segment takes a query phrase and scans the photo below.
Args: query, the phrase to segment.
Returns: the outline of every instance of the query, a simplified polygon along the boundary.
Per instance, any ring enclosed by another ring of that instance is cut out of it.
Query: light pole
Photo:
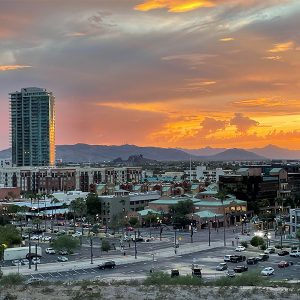
[[[36,257],[35,264],[35,271],[39,271],[38,270],[37,263],[38,265],[37,260],[38,256],[37,255],[37,244],[35,244],[35,259]]]
[[[93,264],[93,239],[94,238],[90,237],[90,256],[91,262],[89,263]]]
[[[134,233],[135,239],[134,244],[135,246],[135,259],[137,259],[137,250],[136,237],[136,231],[134,232],[135,234]]]
[[[192,244],[193,242],[193,215],[192,213],[192,218],[191,227],[190,238]]]
[[[176,256],[177,253],[177,232],[175,228],[174,235],[174,252]]]
[[[226,219],[225,209],[224,202],[224,201],[221,197],[221,201],[223,208],[223,232],[224,246],[226,246],[226,227],[225,229],[226,225],[225,226],[226,222],[225,218]]]
[[[209,221],[208,224],[208,234],[209,232],[208,237],[208,245],[211,246],[211,234],[210,225],[211,221]]]
[[[32,263],[31,254],[31,231],[29,231],[28,236],[29,241],[28,242],[29,250],[28,248],[29,252],[28,250],[29,256],[29,263],[28,265],[30,270],[31,268],[31,261]]]

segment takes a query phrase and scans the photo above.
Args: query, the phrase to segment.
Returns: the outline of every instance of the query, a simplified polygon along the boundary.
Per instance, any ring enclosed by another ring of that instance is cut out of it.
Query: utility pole
[[[91,236],[90,241],[90,252],[91,264],[93,264],[93,239]]]
[[[193,223],[191,223],[191,231],[190,235],[191,243],[193,243]]]
[[[162,233],[163,229],[161,225],[161,222],[160,225],[160,242],[162,239]]]
[[[174,235],[174,250],[176,256],[177,253],[177,233],[175,228]]]
[[[136,237],[136,230],[135,232],[135,236],[134,234],[135,238],[134,244],[135,246],[135,259],[137,259],[137,250]]]
[[[28,243],[29,247],[28,251],[29,250],[28,254],[29,252],[29,262],[28,266],[29,264],[29,269],[31,269],[31,261],[32,263],[31,256],[31,232],[30,230],[28,236],[29,240]]]
[[[209,220],[208,225],[208,229],[209,233],[208,237],[209,237],[208,241],[208,245],[211,246],[211,234],[210,223],[211,223]]]
[[[37,244],[35,244],[35,259],[36,257],[35,266],[35,271],[39,270],[38,269],[37,264],[38,266],[37,260],[38,256],[37,255]]]

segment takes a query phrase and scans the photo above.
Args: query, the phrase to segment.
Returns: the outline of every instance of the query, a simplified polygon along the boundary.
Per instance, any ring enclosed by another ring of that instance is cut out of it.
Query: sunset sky
[[[120,145],[125,143],[146,146],[201,148],[206,146],[231,148],[235,147],[244,148],[261,147],[272,144],[291,149],[300,149],[300,0],[295,0],[0,0],[0,149],[8,148],[9,144],[9,116],[8,93],[26,87],[35,86],[50,89],[56,95],[56,144],[72,144],[79,143]]]

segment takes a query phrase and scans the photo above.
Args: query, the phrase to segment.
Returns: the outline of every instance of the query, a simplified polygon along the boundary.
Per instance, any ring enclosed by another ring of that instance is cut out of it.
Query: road
[[[191,267],[193,263],[201,265],[203,278],[210,279],[217,278],[221,276],[225,276],[226,271],[216,271],[215,269],[218,264],[223,261],[224,254],[235,254],[232,248],[220,247],[184,255],[179,255],[163,258],[156,259],[154,254],[154,260],[142,262],[135,262],[128,264],[121,264],[116,266],[116,269],[108,270],[99,270],[96,263],[94,268],[86,268],[47,273],[39,274],[33,274],[25,276],[28,278],[34,277],[52,281],[68,281],[90,279],[95,279],[96,276],[100,276],[100,278],[107,278],[124,279],[129,277],[136,278],[146,277],[152,267],[155,271],[161,271],[169,273],[172,268],[176,268],[179,269],[181,275],[191,274]],[[276,254],[271,254],[268,262],[261,262],[256,265],[248,265],[249,271],[254,270],[259,272],[265,267],[272,266],[275,270],[275,275],[269,278],[276,279],[300,279],[300,258],[280,257]],[[282,260],[293,261],[294,265],[280,270],[276,265]],[[248,257],[258,256],[258,251],[245,251],[242,254]],[[228,263],[229,270],[238,265],[242,263]]]

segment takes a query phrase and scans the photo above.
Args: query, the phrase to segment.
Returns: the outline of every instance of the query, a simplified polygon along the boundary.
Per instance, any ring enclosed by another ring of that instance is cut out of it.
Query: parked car
[[[269,247],[263,252],[266,254],[270,254],[275,253],[275,248],[273,247]]]
[[[132,227],[128,227],[127,226],[126,231],[134,231],[134,228]]]
[[[273,275],[275,270],[271,267],[267,267],[265,268],[261,271],[261,275],[266,276],[268,276]]]
[[[248,271],[248,267],[245,265],[240,265],[242,266],[237,266],[233,269],[235,273],[241,273],[247,271]]]
[[[227,263],[220,263],[216,268],[217,271],[221,271],[229,269],[228,268]]]
[[[231,257],[236,256],[234,255],[225,255],[224,258],[224,262],[230,262],[231,261]]]
[[[32,235],[30,239],[33,240],[39,240],[40,237],[37,235]]]
[[[34,264],[40,264],[41,263],[40,258],[36,257],[33,257],[31,261],[33,265]]]
[[[42,241],[51,241],[52,239],[52,237],[50,236],[43,236],[42,239]]]
[[[58,256],[57,259],[57,261],[61,262],[65,262],[68,261],[68,258],[64,256]]]
[[[280,256],[284,256],[289,255],[289,252],[285,250],[280,250],[282,251],[278,252],[279,257]]]
[[[202,270],[199,266],[195,265],[192,267],[192,276],[200,278],[202,278],[202,274],[201,270]]]
[[[116,265],[115,261],[107,261],[97,266],[101,269],[113,269],[117,266]]]
[[[177,269],[172,269],[171,272],[171,277],[176,277],[180,275],[179,272],[179,270]]]
[[[29,234],[22,234],[22,239],[28,239],[29,238]]]
[[[23,261],[20,259],[21,260],[16,259],[14,260],[12,260],[12,264],[13,266],[17,266],[20,265],[18,266],[25,264],[21,262]]]
[[[235,251],[239,252],[244,251],[247,249],[243,246],[237,246],[235,249]]]
[[[236,276],[236,274],[234,270],[228,270],[226,274],[226,276],[232,278]]]
[[[29,265],[29,260],[25,258],[26,259],[22,259],[21,262],[22,265]]]
[[[68,255],[68,251],[64,250],[59,250],[58,254],[59,253],[61,255]]]
[[[247,259],[246,262],[248,265],[253,265],[258,263],[258,258],[256,257],[251,257]]]
[[[300,257],[300,251],[298,250],[292,250],[290,254],[291,257]]]
[[[278,263],[278,267],[281,268],[285,268],[289,266],[291,264],[289,262],[285,261],[281,261]]]
[[[269,255],[267,254],[259,254],[259,256],[255,258],[259,261],[267,261],[269,259]]]
[[[55,254],[56,253],[54,249],[52,248],[46,248],[45,252],[48,254]]]
[[[230,258],[230,262],[235,263],[242,262],[246,260],[246,256],[239,255],[235,255]]]

